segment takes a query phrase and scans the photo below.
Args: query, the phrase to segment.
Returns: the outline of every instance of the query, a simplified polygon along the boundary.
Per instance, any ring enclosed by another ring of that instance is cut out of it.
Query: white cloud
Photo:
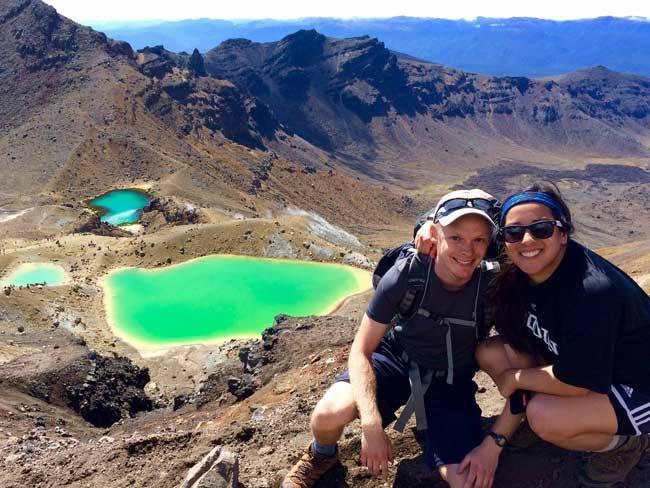
[[[45,0],[62,14],[76,21],[98,21],[123,20],[209,18],[230,19],[246,19],[275,18],[288,19],[313,16],[346,18],[355,17],[379,17],[404,16],[472,19],[478,17],[530,17],[562,19],[591,18],[601,16],[636,16],[650,18],[650,2],[640,2],[636,0],[597,0],[587,3],[562,0],[546,0],[542,2],[526,2],[506,0],[488,2],[476,0],[447,1],[435,0],[424,1],[366,0],[357,1],[343,0],[329,0],[325,2],[286,0],[263,1],[257,0],[224,1],[204,0],[113,0],[109,2],[102,0]]]

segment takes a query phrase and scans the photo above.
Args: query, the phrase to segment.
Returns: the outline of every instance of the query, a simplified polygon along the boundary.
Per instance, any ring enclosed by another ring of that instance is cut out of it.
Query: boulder
[[[238,456],[227,449],[217,446],[200,461],[196,465],[191,468],[181,486],[181,488],[237,488],[239,485],[238,479],[239,469],[239,463]]]
[[[347,254],[343,257],[343,263],[349,265],[355,266],[367,269],[374,269],[374,264],[364,255],[356,252],[352,252]]]

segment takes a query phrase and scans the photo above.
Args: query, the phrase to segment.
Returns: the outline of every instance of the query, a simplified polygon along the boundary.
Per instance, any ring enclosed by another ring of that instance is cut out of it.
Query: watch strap
[[[490,436],[499,447],[505,447],[507,443],[507,438],[503,435],[492,431],[488,431],[486,435]]]

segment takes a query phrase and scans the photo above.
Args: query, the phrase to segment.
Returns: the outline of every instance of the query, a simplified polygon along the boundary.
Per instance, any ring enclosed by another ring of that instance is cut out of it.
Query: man
[[[358,417],[362,420],[361,461],[373,475],[387,476],[388,464],[392,459],[391,442],[383,429],[395,419],[394,411],[406,404],[405,413],[397,423],[403,427],[411,412],[416,412],[418,429],[426,428],[425,462],[436,469],[452,488],[490,488],[505,438],[492,432],[483,439],[480,428],[480,409],[475,400],[476,385],[471,380],[477,368],[474,353],[477,342],[486,336],[492,322],[487,318],[484,302],[485,291],[490,278],[479,266],[486,253],[495,229],[492,218],[496,199],[479,189],[450,192],[440,200],[430,218],[436,227],[435,258],[419,255],[399,260],[381,279],[352,344],[348,364],[349,370],[337,379],[317,405],[311,417],[311,427],[314,440],[304,455],[284,479],[282,488],[310,488],[337,463],[337,442],[347,424]],[[414,282],[421,284],[416,294],[411,293]]]

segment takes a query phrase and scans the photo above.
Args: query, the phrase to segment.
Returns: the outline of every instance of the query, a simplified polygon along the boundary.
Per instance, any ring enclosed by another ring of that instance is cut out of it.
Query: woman
[[[496,320],[500,335],[482,343],[476,351],[479,365],[493,378],[506,400],[514,393],[531,392],[530,399],[524,407],[529,425],[541,438],[565,449],[598,453],[588,460],[580,475],[581,485],[589,487],[608,487],[622,481],[639,461],[649,443],[650,421],[650,298],[629,276],[609,262],[573,240],[573,226],[569,209],[554,185],[541,182],[507,198],[501,209],[500,234],[504,242],[507,258],[495,282]],[[521,419],[506,409],[497,422],[501,434],[509,438]]]

